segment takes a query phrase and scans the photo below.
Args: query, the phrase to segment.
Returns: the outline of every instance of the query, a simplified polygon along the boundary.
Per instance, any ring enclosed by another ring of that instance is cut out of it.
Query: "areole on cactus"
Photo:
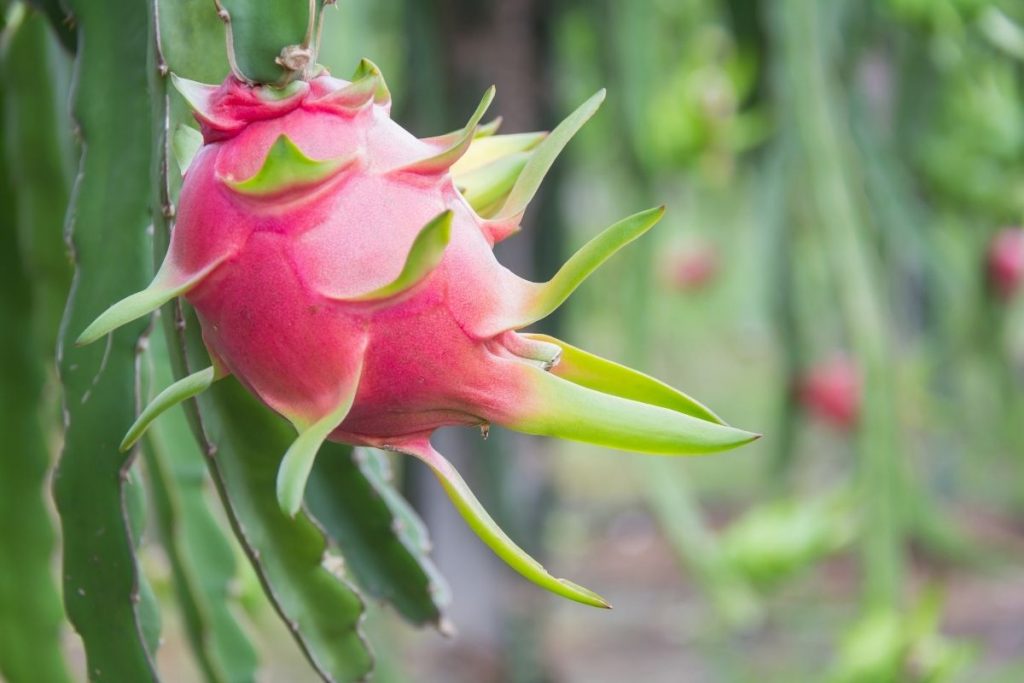
[[[213,365],[168,387],[143,412],[122,443],[128,449],[158,414],[230,373],[298,430],[298,437],[281,462],[276,491],[283,510],[293,515],[300,507],[306,480],[319,446],[327,439],[412,454],[431,467],[469,525],[497,554],[527,578],[560,595],[594,606],[608,606],[599,595],[551,575],[498,529],[449,462],[430,445],[429,436],[442,425],[499,426],[651,454],[696,454],[728,450],[758,437],[732,427],[692,398],[650,377],[546,336],[518,332],[556,309],[586,277],[615,252],[650,229],[664,213],[659,207],[620,220],[584,246],[547,283],[526,282],[502,266],[493,255],[493,245],[516,232],[527,206],[559,152],[598,108],[605,93],[595,94],[549,134],[495,135],[496,125],[478,125],[495,92],[490,88],[464,128],[421,141],[389,119],[390,95],[378,68],[364,59],[350,82],[331,77],[322,67],[282,88],[248,84],[231,75],[218,87],[176,79],[176,86],[194,107],[203,138],[188,129],[175,136],[185,177],[167,258],[150,286],[112,306],[82,333],[78,343],[86,344],[182,295],[197,311]]]

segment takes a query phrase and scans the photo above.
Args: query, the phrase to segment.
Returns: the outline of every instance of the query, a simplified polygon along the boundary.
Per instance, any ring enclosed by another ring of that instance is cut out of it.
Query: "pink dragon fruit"
[[[1016,227],[1008,227],[1001,230],[992,238],[986,253],[986,274],[989,287],[1000,299],[1005,301],[1011,299],[1019,288],[1024,277],[1024,228]]]
[[[493,255],[492,246],[517,231],[523,212],[558,153],[601,103],[603,92],[591,98],[550,134],[493,135],[495,126],[477,126],[495,92],[490,89],[465,128],[453,133],[420,141],[389,118],[390,96],[377,67],[364,60],[350,83],[322,71],[282,88],[249,85],[231,76],[218,88],[177,79],[176,86],[195,108],[203,139],[186,168],[170,249],[151,286],[109,308],[82,334],[79,343],[87,343],[183,294],[197,310],[213,366],[173,384],[152,401],[126,436],[127,449],[159,413],[229,373],[297,428],[298,437],[281,462],[277,494],[285,512],[296,513],[315,454],[325,439],[413,454],[432,468],[468,523],[497,554],[528,578],[557,593],[591,605],[607,606],[595,593],[552,575],[515,545],[486,514],[452,466],[429,445],[430,433],[444,425],[486,426],[494,423],[532,434],[553,435],[623,449],[659,454],[718,452],[750,441],[757,436],[728,426],[701,404],[656,380],[548,337],[517,332],[553,311],[603,260],[650,228],[663,215],[660,207],[621,220],[587,244],[547,283],[526,282],[503,267]]]
[[[841,431],[849,431],[856,426],[861,406],[862,394],[860,373],[855,362],[845,354],[837,354],[832,357],[809,368],[800,381],[798,387],[798,398],[801,403],[812,415]]]

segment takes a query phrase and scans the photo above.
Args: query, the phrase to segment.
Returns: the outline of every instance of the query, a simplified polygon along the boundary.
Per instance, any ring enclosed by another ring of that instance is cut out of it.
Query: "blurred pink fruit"
[[[858,369],[852,360],[844,355],[838,355],[826,361],[816,364],[806,371],[798,386],[798,398],[804,408],[818,419],[840,429],[847,430],[855,425],[858,417],[861,399],[861,384]]]
[[[986,272],[989,285],[994,292],[1002,299],[1008,299],[1013,296],[1020,286],[1021,279],[1024,274],[1024,228],[1010,227],[999,231],[991,241],[987,252],[986,263]]]
[[[717,248],[711,242],[698,242],[684,246],[670,253],[663,266],[663,278],[667,285],[673,290],[682,292],[702,289],[711,283],[717,276],[720,268],[719,255]]]

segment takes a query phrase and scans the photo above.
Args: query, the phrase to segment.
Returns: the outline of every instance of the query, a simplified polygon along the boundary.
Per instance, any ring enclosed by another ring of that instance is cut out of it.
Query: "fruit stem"
[[[323,5],[319,14],[316,19],[316,33],[313,48],[311,64],[310,68],[314,71],[319,57],[322,40],[325,21],[326,8],[330,6],[337,6],[337,0],[323,0]]]
[[[238,80],[245,83],[252,83],[241,71],[238,66],[235,53],[233,35],[230,15],[220,0],[214,0],[218,16],[225,25],[225,35],[227,58],[232,75]]]

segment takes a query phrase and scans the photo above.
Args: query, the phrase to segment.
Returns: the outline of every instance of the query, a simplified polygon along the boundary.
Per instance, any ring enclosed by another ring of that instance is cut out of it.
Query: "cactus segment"
[[[63,600],[67,618],[81,639],[85,657],[79,656],[75,676],[99,683],[157,683],[154,640],[160,623],[150,588],[137,559],[145,511],[136,470],[131,469],[132,458],[116,451],[117,443],[134,418],[133,392],[140,368],[138,345],[148,324],[141,320],[111,337],[107,349],[82,349],[74,347],[75,336],[95,314],[122,293],[144,288],[149,277],[152,172],[156,168],[153,119],[147,77],[152,71],[152,42],[144,38],[152,24],[145,3],[116,0],[100,3],[83,0],[67,0],[66,5],[76,21],[79,46],[67,124],[82,132],[76,174],[65,233],[77,272],[65,311],[58,354],[63,410],[63,449],[53,479],[53,498],[61,520]],[[52,681],[42,666],[25,680]],[[97,337],[139,315],[130,315],[100,331]],[[46,74],[45,64],[38,62],[29,66],[31,73]],[[4,335],[27,334],[27,330],[5,329]],[[7,614],[18,606],[6,603],[0,609]],[[4,544],[5,556],[19,552]],[[40,221],[33,229],[48,230]],[[5,523],[19,523],[16,516]]]
[[[468,172],[455,178],[456,184],[466,200],[480,216],[487,217],[491,209],[506,197],[527,163],[529,157],[528,153],[521,152],[506,156],[477,169]]]
[[[741,430],[659,405],[639,401],[595,390],[568,380],[529,364],[518,364],[518,369],[525,389],[518,405],[510,410],[514,414],[503,422],[510,428],[530,434],[554,436],[629,451],[659,455],[692,455],[710,453],[737,447],[757,439],[760,435]]]
[[[434,624],[440,628],[444,620],[443,609],[450,601],[450,587],[430,558],[430,541],[425,524],[395,487],[394,473],[388,454],[374,448],[353,448],[328,442],[317,458],[307,484],[304,500],[307,511],[344,557],[347,572],[365,592],[367,597],[389,604],[399,614],[414,625]]]
[[[120,445],[120,451],[125,452],[131,448],[144,434],[153,421],[170,408],[206,390],[216,380],[226,376],[227,372],[219,372],[212,366],[174,382],[162,391],[147,405],[127,432]]]
[[[214,0],[214,6],[225,25],[225,34],[232,71],[237,79],[252,83],[268,83],[284,85],[299,78],[303,78],[315,68],[316,50],[314,35],[321,3],[316,1],[267,2],[263,0]]]
[[[537,147],[547,136],[547,132],[531,132],[527,133],[478,137],[472,142],[470,148],[462,158],[452,166],[451,171],[458,184],[460,177],[471,172],[487,166],[491,163],[515,154],[528,151]]]
[[[276,487],[278,503],[285,514],[294,517],[302,504],[303,494],[318,451],[329,435],[344,421],[354,401],[362,368],[360,364],[348,385],[344,387],[337,407],[330,413],[310,424],[304,424],[296,419],[295,424],[300,434],[284,455],[278,471]]]
[[[179,123],[175,130],[172,139],[172,147],[174,155],[182,176],[186,173],[194,157],[201,147],[203,142],[201,133],[193,128]]]
[[[195,274],[186,278],[174,277],[162,269],[148,287],[119,301],[111,306],[92,322],[80,335],[75,342],[75,346],[84,346],[92,343],[121,326],[152,312],[175,297],[185,294],[197,285],[224,261],[226,257],[221,257]]]
[[[221,518],[211,510],[206,472],[207,456],[190,433],[185,410],[170,410],[152,424],[141,441],[152,517],[158,542],[166,556],[184,630],[205,683],[254,683],[258,664],[256,654],[234,612],[239,605],[237,585],[238,571],[236,550],[225,535]],[[150,336],[147,359],[152,381],[161,386],[172,384],[173,378],[166,334],[157,328]],[[165,329],[175,325],[174,319],[161,321]]]
[[[383,76],[378,66],[368,59],[363,58],[357,66],[352,78],[353,83],[364,81],[375,84],[373,92],[373,99],[376,104],[386,106],[391,104],[391,94],[387,86]]]
[[[654,378],[630,368],[592,354],[547,335],[529,334],[516,335],[540,343],[555,345],[561,352],[558,360],[551,368],[552,374],[577,384],[594,390],[647,404],[654,405],[690,415],[697,418],[722,425],[727,424],[708,408],[691,397]]]
[[[401,167],[396,171],[400,172],[426,175],[443,172],[451,167],[470,149],[478,124],[493,100],[496,90],[492,85],[484,94],[477,108],[463,129],[455,133],[429,139],[424,141],[433,144],[444,145],[444,150],[435,155]]]
[[[603,88],[586,101],[572,113],[538,144],[529,162],[518,179],[505,203],[495,217],[497,221],[516,220],[522,214],[538,190],[545,176],[558,156],[572,138],[580,129],[596,112],[604,100],[606,92]]]
[[[470,527],[492,551],[512,568],[534,583],[556,594],[587,605],[608,609],[611,605],[599,595],[570,581],[554,577],[538,562],[512,541],[485,510],[461,476],[448,460],[435,450],[425,437],[389,447],[395,450],[415,456],[432,469],[454,505]]]
[[[338,301],[369,302],[383,300],[397,295],[411,288],[424,279],[440,264],[450,240],[453,215],[452,210],[446,210],[426,224],[417,235],[411,247],[401,272],[393,281],[368,293],[354,297],[330,297]]]
[[[305,155],[287,135],[281,134],[275,141],[268,151],[264,162],[259,171],[247,180],[237,181],[230,178],[223,179],[226,184],[240,194],[257,197],[276,196],[288,191],[302,189],[322,183],[355,164],[359,158],[358,154],[324,160],[314,160]]]

